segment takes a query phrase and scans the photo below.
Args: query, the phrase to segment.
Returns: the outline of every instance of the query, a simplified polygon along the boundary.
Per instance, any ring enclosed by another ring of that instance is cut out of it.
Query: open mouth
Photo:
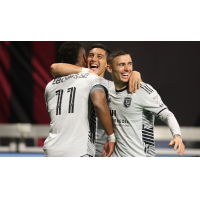
[[[94,64],[91,64],[90,67],[90,69],[98,69],[98,65]]]
[[[128,78],[129,76],[129,74],[127,73],[125,73],[120,75],[124,78]]]

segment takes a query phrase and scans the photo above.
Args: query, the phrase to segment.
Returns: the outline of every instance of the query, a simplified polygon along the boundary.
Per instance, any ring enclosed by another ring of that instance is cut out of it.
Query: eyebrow
[[[105,56],[103,54],[98,54],[96,55],[100,55]]]
[[[120,62],[122,63],[118,63],[118,65],[123,64],[125,64],[125,62]],[[130,62],[127,63],[129,64],[132,63],[130,64],[134,63],[130,61]]]
[[[104,55],[99,53],[96,55],[100,55],[104,57]],[[91,54],[94,55],[94,53],[89,53],[90,56]]]

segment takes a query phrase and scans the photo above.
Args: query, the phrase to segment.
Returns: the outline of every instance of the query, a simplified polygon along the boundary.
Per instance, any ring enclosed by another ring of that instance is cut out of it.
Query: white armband
[[[111,142],[115,142],[115,137],[114,133],[110,135],[108,135],[108,141]]]
[[[82,72],[90,72],[88,71],[91,69],[87,68],[82,67]]]
[[[171,112],[167,109],[164,110],[160,113],[158,117],[164,122],[167,124],[173,136],[178,135],[182,136],[181,135],[181,133],[179,125],[173,113]]]

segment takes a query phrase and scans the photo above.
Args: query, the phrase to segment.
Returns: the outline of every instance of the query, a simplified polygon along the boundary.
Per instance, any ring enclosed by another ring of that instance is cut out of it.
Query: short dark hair
[[[108,55],[107,59],[107,63],[108,65],[112,65],[112,62],[114,58],[121,55],[125,55],[129,54],[130,56],[130,53],[129,53],[124,50],[120,49],[117,49],[113,51]]]
[[[94,48],[100,48],[106,51],[106,56],[108,56],[110,52],[110,51],[105,45],[98,43],[94,44],[93,44],[90,49],[90,50]]]
[[[64,42],[60,47],[58,51],[58,52],[60,55],[62,59],[62,62],[71,64],[75,65],[78,61],[79,51],[81,47],[83,48],[81,44],[81,43],[76,41],[76,42],[71,41],[69,42]]]

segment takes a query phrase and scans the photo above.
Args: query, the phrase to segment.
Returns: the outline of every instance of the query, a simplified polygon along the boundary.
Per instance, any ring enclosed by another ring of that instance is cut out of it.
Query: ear
[[[83,65],[85,67],[87,67],[87,59],[86,54],[83,54],[82,66]]]
[[[112,73],[112,67],[109,65],[107,65],[106,68],[109,73]]]
[[[86,63],[87,63],[87,58],[86,54],[83,54],[83,57]]]

